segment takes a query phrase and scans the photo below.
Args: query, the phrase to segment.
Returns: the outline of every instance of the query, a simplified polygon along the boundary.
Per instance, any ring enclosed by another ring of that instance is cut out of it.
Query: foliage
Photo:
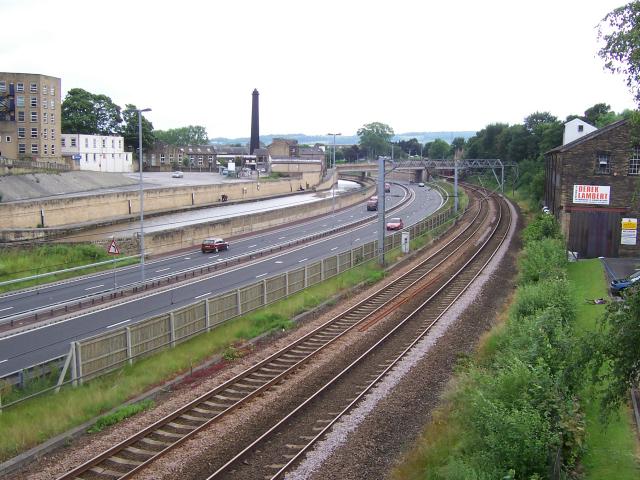
[[[408,155],[418,155],[423,152],[423,147],[416,138],[412,138],[409,140],[401,140],[396,143],[401,149],[405,153]]]
[[[430,159],[441,159],[450,158],[451,148],[449,144],[443,140],[439,139],[435,139],[434,141],[429,143],[428,152],[427,154]]]
[[[374,122],[372,123],[366,124],[357,131],[357,134],[359,138],[360,148],[370,153],[370,158],[375,158],[379,155],[386,155],[390,150],[390,141],[394,134],[393,129],[388,125],[378,122]]]
[[[540,214],[523,230],[522,237],[525,245],[532,241],[539,241],[546,238],[553,239],[562,239],[562,233],[560,227],[560,225],[553,215]]]
[[[88,431],[88,433],[98,433],[105,429],[106,427],[114,425],[140,412],[153,408],[154,404],[152,400],[148,399],[119,408],[111,414],[100,417],[92,427]]]
[[[567,260],[564,242],[559,239],[545,239],[529,242],[526,250],[523,254],[520,260],[520,282],[524,283],[537,282],[543,279],[548,279],[561,278],[566,267]]]
[[[122,113],[124,124],[121,130],[121,134],[124,138],[125,148],[131,151],[138,151],[139,147],[139,116],[136,105],[127,104],[125,109]],[[155,141],[155,137],[152,123],[148,121],[142,113],[140,115],[140,122],[142,129],[142,142],[143,152],[151,148]]]
[[[640,103],[640,2],[634,1],[617,8],[606,15],[599,25],[598,30],[598,38],[605,43],[598,53],[605,63],[605,69],[615,73],[620,73],[626,76],[627,85],[635,97],[636,101]]]
[[[159,130],[154,131],[156,139],[165,143],[176,146],[187,145],[203,145],[208,143],[208,137],[205,126],[197,126],[189,125],[191,126],[171,129],[165,131]]]
[[[93,94],[80,88],[72,88],[67,94],[61,106],[61,124],[63,132],[69,132],[81,134],[100,135],[114,135],[119,133],[120,127],[122,120],[120,109],[108,96],[99,94]]]

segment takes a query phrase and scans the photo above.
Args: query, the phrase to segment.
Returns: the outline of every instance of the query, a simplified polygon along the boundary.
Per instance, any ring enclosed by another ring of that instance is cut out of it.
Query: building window
[[[102,141],[102,148],[106,148],[106,139],[103,138]]]
[[[38,144],[31,144],[31,153],[34,154],[38,154]]]
[[[43,128],[42,133],[44,139],[47,139],[48,137],[48,130],[47,128]]]
[[[38,128],[31,128],[31,138],[38,138]]]
[[[43,146],[43,154],[46,155],[48,154],[48,146],[49,145],[45,144]]]
[[[20,82],[19,81],[16,85],[16,92],[19,93],[24,93],[24,83]]]
[[[30,82],[30,92],[33,93],[37,93],[38,91],[37,84],[32,82],[31,84]]]
[[[640,175],[640,146],[635,146],[632,151],[631,156],[629,160],[628,175]]]
[[[33,111],[31,111],[30,114],[31,118],[31,122],[37,122],[38,120],[38,116],[37,112]]]
[[[55,144],[52,144],[51,147],[51,154],[54,155],[55,155]]]
[[[55,101],[56,100],[52,99],[50,101],[50,108],[53,109],[55,108]]]
[[[50,94],[51,96],[55,95],[55,88],[56,87],[52,86],[50,88]]]
[[[85,144],[85,148],[88,148],[89,146],[88,138],[85,138],[85,142],[84,142]]]
[[[23,95],[17,95],[16,98],[16,107],[24,107],[25,105],[25,99]]]
[[[30,98],[30,106],[33,108],[37,108],[37,97],[33,96],[31,97]]]
[[[50,123],[53,124],[55,123],[55,114],[52,112],[51,111],[50,118]]]
[[[96,148],[97,146],[97,142],[95,138],[93,140],[93,148]]]
[[[63,137],[61,139],[61,147],[66,147],[66,139],[67,138]]]
[[[584,126],[582,125],[578,125],[578,130],[579,134],[581,132],[583,132],[584,128]]]
[[[174,160],[174,156],[173,154],[169,154],[169,163],[173,164]]]
[[[46,99],[43,99],[42,103],[42,107],[45,109],[49,108],[47,107],[47,103]]]
[[[596,169],[595,174],[611,174],[611,156],[607,153],[599,152],[596,156]]]
[[[69,140],[71,140],[71,147],[75,147],[77,146],[76,143],[77,145],[76,139],[77,138],[73,137]]]
[[[6,91],[6,81],[4,80],[0,80],[0,93],[5,93]]]
[[[122,148],[122,141],[120,138],[118,141],[118,149],[121,150]]]
[[[165,163],[165,154],[160,154],[160,163],[163,164]]]
[[[18,122],[24,122],[25,120],[25,112],[23,111],[18,111]]]
[[[48,85],[44,84],[42,86],[42,94],[45,95],[47,94],[47,86]]]
[[[51,140],[55,140],[55,129],[53,128],[51,128],[51,137],[50,135]]]
[[[48,114],[49,113],[45,112],[43,114],[43,121],[44,123],[48,123]]]
[[[27,153],[26,152],[26,144],[22,143],[20,144],[18,144],[18,153],[23,154]]]
[[[5,138],[5,142],[7,143],[11,143],[12,139],[11,141],[11,136],[6,136]]]
[[[18,138],[26,138],[26,131],[25,127],[19,127],[18,130]]]

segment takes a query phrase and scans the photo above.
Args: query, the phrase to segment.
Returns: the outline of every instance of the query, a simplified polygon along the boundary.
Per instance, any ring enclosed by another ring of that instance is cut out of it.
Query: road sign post
[[[112,238],[109,248],[107,249],[107,253],[111,255],[119,255],[120,253],[119,247],[117,245],[114,238]],[[116,264],[117,260],[115,257],[113,261],[114,284],[114,291],[117,287],[116,270]]]

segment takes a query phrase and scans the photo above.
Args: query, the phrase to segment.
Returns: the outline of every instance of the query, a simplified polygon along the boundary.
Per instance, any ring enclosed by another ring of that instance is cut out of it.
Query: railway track
[[[298,340],[221,385],[132,436],[65,474],[59,479],[116,479],[129,478],[201,430],[210,426],[253,398],[281,382],[342,336],[355,329],[366,330],[421,292],[431,289],[438,292],[430,296],[429,302],[453,302],[457,297],[455,285],[458,277],[464,277],[461,284],[468,280],[467,266],[460,269],[459,265],[474,245],[485,242],[487,237],[494,238],[487,226],[497,208],[476,192],[468,212],[468,223],[462,231],[433,254],[395,282],[381,288],[353,307],[348,309]],[[455,279],[445,282],[440,280],[447,277],[445,266],[449,264],[457,264],[458,274]],[[220,473],[227,471],[242,458],[238,456],[220,467]],[[494,230],[505,222],[497,221]],[[435,283],[443,284],[438,290]],[[307,447],[301,447],[300,452],[306,451]],[[412,323],[405,321],[401,325]]]

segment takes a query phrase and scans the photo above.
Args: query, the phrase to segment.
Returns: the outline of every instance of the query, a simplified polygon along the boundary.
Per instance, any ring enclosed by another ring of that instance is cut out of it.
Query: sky
[[[604,71],[596,27],[607,13],[627,2],[620,0],[416,0],[377,1],[295,0],[170,1],[162,0],[0,0],[0,17],[4,19],[0,55],[2,71],[43,74],[61,78],[63,99],[69,89],[78,88],[110,97],[117,105],[153,109],[144,115],[158,130],[203,125],[210,137],[249,137],[251,121],[251,94],[256,87],[260,94],[260,133],[323,135],[330,132],[353,136],[365,123],[387,123],[397,134],[418,131],[477,131],[492,123],[521,123],[530,113],[547,111],[564,121],[568,114],[581,114],[596,103],[607,102],[616,113],[635,106],[624,77]]]

